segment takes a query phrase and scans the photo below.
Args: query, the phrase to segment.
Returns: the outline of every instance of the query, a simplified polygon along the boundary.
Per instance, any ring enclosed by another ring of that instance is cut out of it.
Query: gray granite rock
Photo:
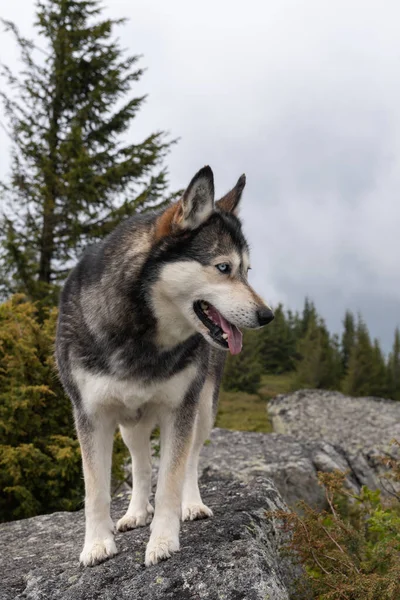
[[[200,463],[201,469],[212,469],[224,475],[231,474],[246,483],[252,480],[255,476],[268,478],[272,480],[287,504],[292,507],[302,499],[313,506],[325,507],[325,494],[318,483],[317,472],[322,471],[327,472],[337,469],[343,471],[352,470],[347,457],[340,447],[336,447],[324,441],[315,441],[305,442],[288,435],[274,433],[270,434],[254,433],[214,429],[209,444],[203,448]],[[347,478],[350,486],[355,492],[360,490],[360,482],[352,471]]]
[[[390,442],[393,438],[400,439],[400,402],[376,398],[353,398],[337,392],[314,390],[302,390],[291,394],[278,396],[269,402],[268,411],[275,431],[289,436],[297,440],[300,444],[308,446],[321,443],[336,450],[346,461],[350,470],[353,483],[374,488],[379,487],[386,494],[386,486],[382,484],[383,468],[379,456],[397,456],[397,452]],[[319,460],[313,462],[318,469],[325,464],[325,458],[321,456]],[[336,462],[333,454],[332,459]]]
[[[110,561],[88,570],[77,565],[84,532],[83,513],[59,513],[0,525],[0,600],[127,600],[259,600],[289,600],[292,582],[299,574],[298,569],[279,553],[286,539],[279,524],[265,517],[265,511],[284,508],[283,498],[290,505],[301,499],[319,506],[324,505],[324,497],[317,481],[317,471],[349,470],[348,484],[357,491],[363,483],[373,487],[379,486],[381,471],[377,456],[387,451],[392,437],[400,438],[400,403],[376,399],[355,399],[331,392],[304,391],[276,398],[269,403],[269,412],[277,433],[269,434],[238,432],[215,429],[202,454],[200,469],[203,474],[201,484],[204,501],[215,511],[214,519],[182,524],[181,551],[169,560],[148,569],[143,566],[145,546],[149,535],[148,527],[117,535],[119,554]],[[121,517],[128,502],[128,495],[125,491],[113,501],[113,518]]]
[[[291,435],[300,440],[311,440],[322,439],[334,445],[339,445],[354,454],[367,448],[377,448],[386,449],[391,439],[395,437],[400,438],[400,402],[377,398],[357,398],[346,396],[338,392],[315,390],[302,390],[286,395],[279,395],[268,403],[268,412],[272,420],[274,431]]]
[[[1,554],[0,563],[0,600],[129,600],[289,600],[289,587],[299,573],[297,568],[279,553],[286,538],[279,524],[265,517],[265,511],[286,508],[279,494],[262,470],[259,477],[248,472],[247,482],[241,481],[234,476],[206,470],[202,478],[204,500],[213,509],[215,516],[211,519],[183,524],[181,536],[181,551],[168,560],[150,568],[144,568],[144,552],[149,533],[148,527],[117,535],[118,555],[109,561],[92,568],[83,568],[77,563],[84,532],[84,513],[57,513],[0,525]],[[113,501],[113,518],[121,517],[128,502],[128,495],[123,493]]]

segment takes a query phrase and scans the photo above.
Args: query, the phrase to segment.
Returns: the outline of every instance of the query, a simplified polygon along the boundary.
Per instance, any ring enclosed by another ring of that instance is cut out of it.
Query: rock
[[[339,445],[353,454],[370,447],[386,449],[392,438],[400,438],[400,402],[396,401],[376,398],[353,398],[337,392],[317,390],[302,390],[286,395],[280,395],[270,401],[268,405],[268,412],[276,432],[289,434],[300,440],[308,440],[322,439],[334,445]]]
[[[350,481],[357,486],[366,485],[372,489],[379,488],[386,494],[387,485],[382,483],[382,476],[385,471],[378,457],[383,455],[397,457],[396,449],[389,444],[393,438],[400,439],[400,402],[376,398],[353,398],[337,392],[314,390],[303,390],[286,395],[280,395],[269,402],[268,411],[275,431],[291,436],[303,445],[310,447],[310,444],[324,442],[328,454],[336,463],[336,459],[332,454],[331,448],[341,455],[351,471]],[[314,460],[315,466],[322,470],[330,470],[324,455]]]
[[[326,502],[323,490],[318,483],[317,472],[322,471],[326,472],[336,469],[343,471],[351,469],[345,453],[340,449],[324,441],[316,441],[306,442],[297,440],[292,436],[274,433],[270,434],[231,431],[215,428],[212,433],[210,441],[203,449],[200,461],[200,468],[217,471],[225,477],[229,473],[247,484],[255,477],[264,477],[272,480],[287,504],[292,507],[302,499],[309,504],[323,508]],[[354,474],[350,474],[348,481],[353,491],[359,491],[360,483]]]
[[[90,569],[79,567],[78,560],[84,533],[84,513],[57,513],[0,525],[1,549],[0,567],[1,571],[0,600],[126,600],[259,600],[289,600],[292,583],[302,572],[279,552],[288,540],[279,523],[265,516],[265,510],[285,509],[283,498],[290,506],[301,499],[318,506],[324,506],[325,498],[317,480],[317,471],[349,470],[348,485],[357,492],[364,483],[373,488],[380,485],[382,469],[377,456],[388,451],[389,442],[394,437],[400,438],[400,403],[372,398],[350,398],[334,392],[302,391],[271,400],[268,409],[277,433],[268,434],[214,430],[203,451],[200,465],[203,500],[214,510],[215,518],[182,524],[181,551],[165,562],[147,569],[143,566],[145,546],[149,536],[148,527],[116,535],[119,554],[110,561]],[[124,491],[112,502],[113,519],[122,515],[128,503],[128,493]]]
[[[92,568],[79,567],[78,560],[84,533],[84,517],[82,512],[46,515],[0,525],[1,551],[0,567],[1,573],[0,600],[87,600],[91,599],[118,600],[223,600],[289,600],[289,589],[300,571],[279,553],[287,538],[279,523],[265,516],[265,510],[285,509],[284,504],[276,488],[265,476],[265,471],[247,469],[246,483],[229,473],[229,467],[226,472],[206,470],[201,481],[204,500],[214,511],[214,518],[195,522],[183,523],[181,535],[181,551],[168,560],[150,568],[144,568],[145,545],[149,536],[149,527],[142,528],[115,536],[120,553],[109,561]],[[124,493],[113,501],[112,511],[114,519],[122,515],[128,504],[128,495]],[[231,465],[234,464],[235,447],[231,447]],[[233,473],[241,469],[232,467]]]

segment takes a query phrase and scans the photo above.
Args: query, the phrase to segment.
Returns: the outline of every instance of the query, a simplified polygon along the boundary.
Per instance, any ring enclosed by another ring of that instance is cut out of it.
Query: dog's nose
[[[269,324],[274,318],[274,315],[271,309],[267,307],[263,307],[263,308],[258,309],[257,314],[259,325],[262,326]]]

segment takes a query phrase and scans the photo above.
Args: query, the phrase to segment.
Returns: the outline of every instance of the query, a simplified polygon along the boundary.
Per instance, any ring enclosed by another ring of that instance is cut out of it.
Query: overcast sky
[[[246,232],[252,247],[252,283],[272,305],[281,300],[288,308],[301,309],[305,295],[310,295],[332,330],[338,331],[346,308],[362,312],[373,335],[380,338],[386,351],[391,346],[394,328],[400,323],[400,201],[400,3],[396,0],[334,0],[241,0],[203,0],[200,4],[183,0],[108,0],[107,14],[131,19],[118,31],[123,46],[133,53],[143,54],[141,65],[148,69],[135,92],[150,95],[132,130],[132,138],[138,140],[152,131],[165,128],[180,140],[168,158],[172,188],[184,187],[194,173],[206,163],[213,167],[218,194],[225,193],[243,171],[248,181],[242,211]],[[31,36],[34,10],[33,0],[13,0],[2,5],[1,16],[15,21],[25,35]],[[0,33],[0,58],[13,66],[17,60],[10,36]],[[7,136],[0,129],[0,175],[6,173],[9,153]]]

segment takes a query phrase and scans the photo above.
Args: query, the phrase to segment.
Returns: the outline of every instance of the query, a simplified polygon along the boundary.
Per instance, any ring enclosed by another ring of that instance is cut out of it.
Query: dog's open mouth
[[[208,329],[213,340],[215,341],[223,347],[229,350],[231,354],[239,354],[242,348],[242,333],[235,325],[226,320],[220,312],[212,305],[204,301],[198,301],[194,303],[193,307],[196,314],[201,321]]]

